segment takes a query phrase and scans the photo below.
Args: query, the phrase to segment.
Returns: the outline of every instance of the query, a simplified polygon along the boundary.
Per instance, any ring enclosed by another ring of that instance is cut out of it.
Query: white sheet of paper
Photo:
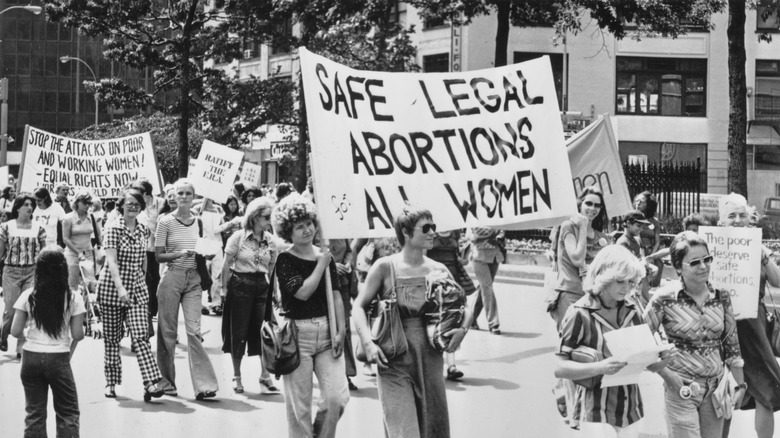
[[[642,376],[646,371],[646,367],[658,361],[660,352],[669,349],[672,345],[658,345],[647,324],[641,324],[604,333],[605,341],[613,357],[628,363],[623,369],[612,375],[604,375],[600,386],[607,387],[643,383],[647,378]]]
[[[198,238],[197,242],[196,240],[195,252],[202,255],[215,255],[222,250],[221,246],[221,242],[213,239]]]

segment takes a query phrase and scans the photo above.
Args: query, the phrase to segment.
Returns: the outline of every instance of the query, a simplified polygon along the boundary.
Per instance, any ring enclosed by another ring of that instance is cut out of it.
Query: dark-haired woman
[[[225,203],[222,205],[224,213],[222,224],[219,228],[223,242],[223,247],[226,245],[227,241],[232,234],[241,228],[243,220],[241,218],[241,211],[238,199],[234,196],[230,195]]]
[[[608,221],[602,192],[593,186],[584,188],[577,201],[578,213],[561,224],[557,237],[557,259],[558,273],[555,299],[548,307],[548,311],[555,322],[560,334],[562,321],[569,307],[585,294],[582,280],[587,272],[587,268],[599,251],[610,243],[610,237],[603,231]],[[574,409],[575,386],[570,380],[560,379],[554,390],[557,397],[558,410],[567,420],[570,427],[577,427],[579,419]]]
[[[79,437],[79,411],[77,390],[70,364],[70,360],[78,342],[84,337],[83,327],[85,308],[81,295],[71,292],[68,283],[68,268],[63,254],[56,250],[44,250],[36,261],[35,287],[24,291],[14,306],[15,312],[11,334],[19,339],[26,331],[26,339],[20,373],[26,400],[25,437],[47,437],[46,426],[49,387],[52,391],[58,437]]]
[[[124,191],[116,207],[122,215],[107,227],[103,244],[105,249],[107,262],[100,276],[98,287],[98,298],[102,311],[105,349],[104,368],[106,380],[105,397],[116,398],[115,386],[121,384],[121,360],[119,352],[119,344],[123,335],[123,326],[127,325],[140,368],[144,386],[144,398],[147,402],[153,397],[161,397],[164,389],[158,383],[162,377],[151,351],[148,328],[148,311],[149,295],[145,280],[145,253],[148,230],[145,226],[137,221],[137,215],[146,207],[142,192],[134,189]]]
[[[0,196],[0,213],[7,218],[1,222],[5,222],[8,218],[11,212],[14,200],[16,196],[16,191],[13,185],[9,185],[4,187]]]
[[[657,207],[658,203],[654,195],[648,191],[644,191],[635,196],[634,201],[634,207],[645,215],[645,218],[650,222],[649,226],[643,227],[640,233],[641,246],[646,255],[656,254],[660,247],[661,243],[660,234],[661,234],[660,223],[656,217]],[[660,283],[661,278],[663,274],[663,259],[659,257],[647,258],[657,269],[654,274],[650,275],[647,280],[650,287],[657,287]]]
[[[8,347],[7,340],[9,334],[14,313],[12,308],[22,291],[31,288],[34,280],[36,259],[45,245],[46,235],[43,227],[32,221],[32,214],[35,208],[35,198],[28,194],[21,194],[15,198],[10,220],[0,225],[0,257],[4,262],[2,281],[2,287],[4,299],[4,308],[0,341],[0,351],[7,351]],[[24,339],[19,336],[17,344],[17,357],[21,354]]]
[[[64,218],[66,214],[60,204],[56,203],[52,200],[50,192],[45,188],[38,188],[33,193],[36,203],[36,207],[33,213],[33,220],[43,227],[46,233],[46,246],[53,245],[57,245],[57,223]]]

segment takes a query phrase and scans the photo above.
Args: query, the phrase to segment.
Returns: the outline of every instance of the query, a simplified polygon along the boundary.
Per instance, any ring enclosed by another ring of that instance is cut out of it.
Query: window
[[[756,30],[759,32],[780,32],[780,17],[777,11],[773,11],[765,7],[761,7],[759,6],[757,10],[757,21]]]
[[[274,24],[274,34],[281,36],[279,38],[275,38],[271,46],[271,55],[290,53],[290,44],[292,36],[292,24],[290,20],[284,20],[283,22]]]
[[[617,57],[616,105],[616,114],[625,114],[706,117],[706,83],[707,63],[706,59],[650,58],[626,57]]]
[[[450,68],[449,61],[449,54],[447,53],[423,56],[423,72],[449,72]]]
[[[754,98],[755,120],[760,121],[770,121],[780,119],[780,60],[756,60],[756,73]]]
[[[438,17],[434,18],[429,18],[424,20],[423,25],[423,30],[426,30],[440,28],[448,25],[448,24],[443,17]]]
[[[550,57],[551,66],[553,71],[553,75],[559,107],[562,111],[565,109],[562,101],[563,97],[563,54],[559,53],[548,53],[526,52],[514,52],[514,63],[524,62],[533,59],[546,55]]]

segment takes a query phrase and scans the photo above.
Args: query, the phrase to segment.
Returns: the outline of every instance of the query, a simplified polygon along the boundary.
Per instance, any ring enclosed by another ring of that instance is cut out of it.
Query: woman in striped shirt
[[[574,406],[582,409],[570,418],[582,423],[569,425],[573,427],[579,426],[586,436],[601,437],[617,436],[621,437],[634,436],[638,432],[636,424],[643,416],[643,408],[639,388],[637,384],[601,388],[601,376],[615,374],[627,364],[610,356],[605,344],[603,333],[643,323],[640,310],[625,300],[626,296],[635,288],[645,272],[643,264],[624,247],[610,244],[597,254],[589,268],[585,281],[586,294],[571,306],[562,320],[560,349],[557,354],[560,360],[555,373],[555,377],[575,380],[578,384]],[[591,362],[578,362],[572,359],[573,353],[588,351],[595,359],[604,358]],[[665,361],[660,361],[649,368],[651,372],[665,367]],[[594,384],[584,385],[583,379],[588,379]]]

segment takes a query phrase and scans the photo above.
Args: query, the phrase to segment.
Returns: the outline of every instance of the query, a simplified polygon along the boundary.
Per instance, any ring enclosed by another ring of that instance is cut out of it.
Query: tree
[[[176,102],[166,110],[178,115],[178,174],[185,177],[188,169],[189,151],[188,133],[192,123],[204,108],[204,80],[222,77],[222,71],[204,67],[206,60],[228,61],[240,57],[241,39],[236,29],[249,27],[252,32],[262,34],[267,24],[245,19],[246,15],[237,15],[238,9],[231,9],[232,16],[220,9],[227,3],[231,5],[236,2],[217,1],[215,10],[203,7],[206,2],[195,0],[89,0],[45,0],[46,10],[50,19],[78,29],[90,36],[104,37],[105,57],[138,69],[151,68],[154,72],[154,96],[172,92]],[[111,81],[102,80],[97,86],[103,96],[118,100],[127,99],[123,104],[134,103],[141,106],[141,92],[132,93],[126,85],[117,80]],[[253,11],[270,10],[271,1],[253,0]]]

